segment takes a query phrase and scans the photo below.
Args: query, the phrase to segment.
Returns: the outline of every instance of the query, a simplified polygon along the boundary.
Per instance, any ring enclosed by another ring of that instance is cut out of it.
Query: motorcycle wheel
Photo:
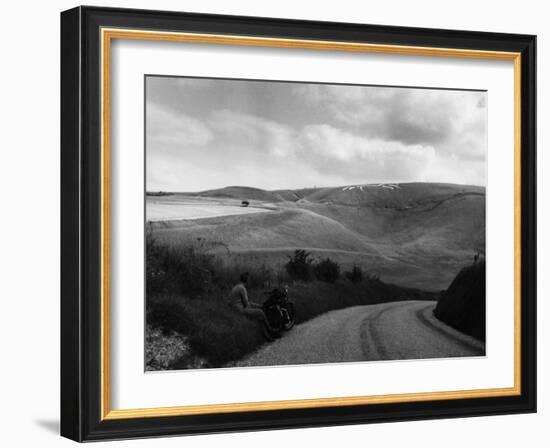
[[[286,305],[288,315],[289,317],[289,321],[285,323],[283,327],[285,331],[287,331],[291,329],[295,324],[295,315],[296,315],[294,306],[291,302]]]

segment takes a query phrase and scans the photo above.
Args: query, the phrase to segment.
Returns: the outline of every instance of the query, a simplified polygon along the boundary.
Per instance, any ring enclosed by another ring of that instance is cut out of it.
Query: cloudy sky
[[[328,186],[386,182],[444,182],[485,185],[485,172],[487,137],[486,92],[481,92],[341,85],[158,77],[148,76],[146,80],[146,163],[148,191],[198,191],[232,185],[242,185],[270,189]]]

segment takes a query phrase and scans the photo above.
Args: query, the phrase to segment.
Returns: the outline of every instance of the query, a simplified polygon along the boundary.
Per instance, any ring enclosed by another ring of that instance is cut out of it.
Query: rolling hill
[[[198,193],[191,193],[191,195],[202,197],[219,198],[230,198],[243,200],[267,202],[279,202],[284,200],[284,198],[276,192],[273,192],[257,188],[240,186],[229,186],[219,189],[203,191]]]
[[[232,186],[195,193],[182,193],[184,194],[202,197],[229,198],[252,201],[256,200],[266,202],[307,202],[327,204],[365,206],[380,208],[405,209],[425,205],[434,205],[439,202],[462,196],[485,196],[485,187],[439,183],[403,183],[401,184],[370,184],[288,190],[276,190],[270,191],[257,188],[241,186]]]
[[[335,187],[268,191],[255,188],[236,186],[196,193],[175,193],[173,197],[214,198],[234,204],[246,199],[253,206],[270,208],[269,212],[150,223],[159,240],[175,245],[187,245],[199,238],[212,244],[213,250],[239,261],[281,265],[294,249],[301,248],[311,251],[314,256],[323,257],[329,256],[345,266],[360,264],[365,270],[377,272],[384,281],[429,290],[439,290],[447,288],[461,267],[472,260],[473,254],[485,248],[485,191],[484,187],[434,183],[405,183],[401,184],[372,184]]]

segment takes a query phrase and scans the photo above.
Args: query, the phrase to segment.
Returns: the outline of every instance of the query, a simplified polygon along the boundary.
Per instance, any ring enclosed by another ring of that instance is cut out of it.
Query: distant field
[[[316,259],[329,257],[346,269],[358,263],[364,271],[378,274],[383,281],[431,291],[445,290],[461,268],[472,261],[475,252],[485,250],[485,191],[483,187],[443,184],[416,184],[369,185],[295,190],[283,190],[272,192],[241,187],[234,187],[198,193],[183,193],[147,197],[147,219],[156,239],[160,242],[172,246],[186,247],[200,241],[209,245],[210,250],[234,265],[252,265],[281,269],[294,249],[307,249]],[[241,200],[250,200],[250,207],[240,207]]]
[[[146,204],[146,220],[152,222],[178,220],[198,219],[234,215],[269,212],[269,208],[256,206],[242,207],[238,201],[232,200],[217,200],[205,198],[186,197],[178,194],[178,196],[169,196],[147,197]]]

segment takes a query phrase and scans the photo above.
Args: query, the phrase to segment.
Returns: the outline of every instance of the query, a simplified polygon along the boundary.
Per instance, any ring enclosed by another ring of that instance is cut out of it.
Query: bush
[[[312,270],[313,260],[310,253],[301,249],[297,249],[299,250],[295,250],[293,256],[289,257],[289,261],[285,264],[285,268],[290,277],[294,280],[308,281],[312,279],[312,275],[313,269]]]
[[[362,268],[360,266],[354,265],[352,269],[350,271],[346,271],[345,274],[346,278],[353,283],[359,283],[363,281],[364,275]]]
[[[318,279],[325,282],[334,283],[340,276],[340,269],[339,264],[335,262],[329,258],[326,258],[315,264],[314,269],[315,274]]]
[[[485,342],[486,324],[486,285],[485,262],[481,261],[470,266],[463,268],[455,278],[449,287],[442,295],[438,302],[434,312],[435,317],[460,331],[470,335]]]

